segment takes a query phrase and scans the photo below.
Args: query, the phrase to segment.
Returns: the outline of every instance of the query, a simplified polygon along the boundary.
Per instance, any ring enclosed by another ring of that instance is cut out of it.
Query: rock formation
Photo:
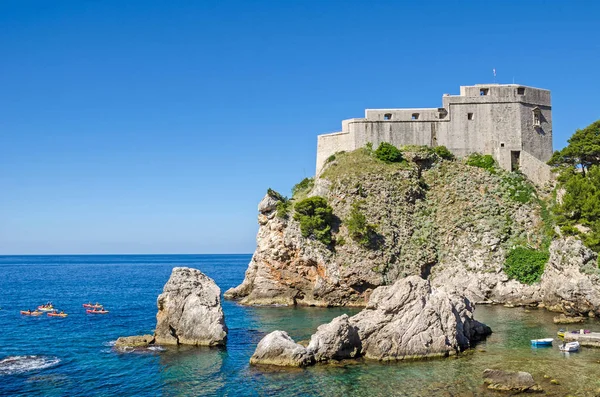
[[[226,341],[227,331],[220,299],[220,290],[213,280],[198,270],[184,267],[175,267],[162,292],[157,299],[158,312],[155,333],[155,343],[166,345],[175,345],[179,344],[203,346],[211,346],[224,345]]]
[[[596,266],[597,254],[585,247],[581,241],[573,237],[553,241],[550,248],[550,257],[541,280],[541,293],[543,302],[549,310],[562,312],[572,315],[579,315],[600,316],[600,273]]]
[[[297,192],[291,203],[316,195],[325,197],[337,220],[332,226],[333,245],[328,246],[314,239],[302,237],[299,223],[292,218],[293,210],[286,216],[277,210],[282,198],[267,194],[259,204],[257,247],[241,285],[226,292],[225,298],[238,300],[243,304],[275,304],[329,306],[365,306],[373,290],[411,275],[416,275],[429,280],[433,287],[464,296],[474,303],[492,303],[535,306],[541,304],[570,315],[600,315],[600,283],[594,253],[572,238],[556,240],[550,248],[551,256],[541,283],[527,285],[509,278],[504,270],[506,256],[513,247],[521,245],[542,249],[545,236],[542,208],[534,196],[528,200],[515,199],[514,175],[493,174],[483,169],[469,166],[460,161],[445,161],[414,147],[412,152],[404,152],[407,163],[385,164],[376,160],[364,149],[339,155],[327,165],[309,190]],[[369,244],[354,239],[348,228],[348,216],[356,205],[375,231]]]
[[[536,384],[531,374],[526,372],[518,372],[498,370],[486,369],[483,374],[484,382],[488,385],[488,389],[499,391],[514,392],[543,392],[542,388]]]
[[[473,319],[473,308],[469,300],[463,297],[449,294],[443,290],[433,289],[428,281],[416,276],[409,276],[388,287],[381,287],[374,291],[366,308],[349,320],[357,328],[362,344],[362,354],[367,358],[379,360],[393,360],[454,355],[470,347],[472,343],[491,333],[490,328]]]
[[[262,339],[259,343],[255,351],[250,360],[250,363],[256,365],[268,365],[281,366],[302,367],[307,366],[313,363],[313,359],[305,347],[297,343],[284,331],[273,331]]]
[[[416,276],[409,276],[388,287],[379,287],[374,291],[366,308],[351,318],[345,315],[336,318],[328,324],[321,325],[312,337],[307,349],[296,343],[283,332],[277,331],[266,336],[259,344],[250,363],[302,366],[314,363],[353,358],[363,356],[369,359],[386,361],[455,355],[471,347],[473,343],[491,333],[490,328],[473,319],[473,307],[466,298],[450,294],[442,290],[433,289],[428,281]]]
[[[361,351],[362,345],[357,327],[351,324],[348,316],[344,314],[332,320],[330,323],[319,326],[316,333],[312,335],[307,350],[314,358],[316,362],[327,362],[331,360],[339,360],[353,358],[357,357]]]
[[[278,216],[278,198],[267,195],[259,204],[257,247],[241,285],[226,292],[225,298],[240,300],[242,304],[289,304],[327,306],[364,306],[374,289],[410,275],[416,275],[430,279],[435,286],[451,284],[462,294],[475,302],[536,302],[537,287],[525,286],[507,277],[503,271],[506,253],[518,241],[528,241],[533,247],[542,243],[540,208],[535,200],[525,204],[512,200],[501,176],[458,162],[443,161],[426,154],[405,154],[410,163],[403,164],[384,164],[360,150],[340,156],[327,166],[309,191],[297,193],[292,204],[307,196],[320,195],[326,199],[338,220],[332,228],[335,243],[329,247],[311,238],[302,237],[298,223],[291,214],[286,217]],[[354,204],[359,206],[367,221],[375,230],[370,244],[361,243],[352,237],[346,222]]]
[[[114,347],[118,349],[129,348],[144,348],[154,344],[155,340],[154,335],[142,335],[138,336],[119,337],[115,343]]]

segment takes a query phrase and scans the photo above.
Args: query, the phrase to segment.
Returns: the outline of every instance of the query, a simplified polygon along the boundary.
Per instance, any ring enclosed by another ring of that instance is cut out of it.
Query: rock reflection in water
[[[225,375],[222,370],[223,358],[226,353],[223,348],[194,347],[181,346],[177,347],[170,347],[160,354],[160,372],[163,396],[205,396],[222,395],[225,384]]]

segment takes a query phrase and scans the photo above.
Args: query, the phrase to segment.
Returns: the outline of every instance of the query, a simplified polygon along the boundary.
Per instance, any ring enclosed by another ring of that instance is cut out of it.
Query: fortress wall
[[[515,127],[519,120],[519,104],[513,103],[450,103],[449,108],[449,125],[446,132],[439,135],[438,144],[445,146],[457,156],[462,157],[474,152],[494,155],[500,151],[515,150],[521,150],[521,142],[519,129]],[[498,159],[502,166],[504,163]]]
[[[340,133],[327,134],[318,136],[316,169],[318,174],[328,157],[340,151],[351,151],[355,149],[354,142],[351,135],[347,132],[338,132]]]
[[[360,121],[355,121],[349,124],[349,131],[354,138],[354,144],[355,148],[363,147],[370,141],[376,149],[381,142],[387,142],[399,147],[407,145],[432,145],[432,131],[438,130],[439,121],[425,121],[417,120],[402,122],[390,122],[386,121],[376,122],[364,120]]]
[[[526,104],[520,104],[520,120],[522,135],[522,146],[523,150],[528,152],[542,161],[548,161],[552,155],[553,151],[552,142],[552,128],[551,109],[546,106],[538,106]],[[539,128],[535,128],[533,123],[534,119],[533,114],[533,109],[537,107],[541,114],[540,120],[541,124]]]
[[[520,171],[528,177],[531,181],[540,186],[542,186],[549,181],[551,181],[554,177],[550,166],[543,162],[538,159],[526,151],[522,151],[520,155]]]
[[[416,108],[412,109],[367,109],[365,112],[367,121],[404,121],[408,122],[417,121],[439,121],[439,112],[438,108]],[[417,120],[413,120],[413,115],[417,115]],[[386,115],[391,118],[389,120],[385,119]]]

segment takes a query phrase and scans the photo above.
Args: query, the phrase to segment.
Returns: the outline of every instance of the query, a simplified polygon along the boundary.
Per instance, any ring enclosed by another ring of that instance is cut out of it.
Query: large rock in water
[[[142,348],[147,347],[154,344],[154,335],[140,335],[138,336],[119,337],[115,343],[114,347],[119,349],[127,348]]]
[[[307,348],[309,353],[314,356],[315,361],[320,362],[326,362],[332,360],[339,360],[357,357],[360,353],[362,344],[360,338],[357,328],[350,323],[348,316],[345,314],[332,320],[330,323],[319,326],[316,333],[312,335],[310,342]]]
[[[278,365],[302,366],[314,363],[353,358],[361,356],[371,359],[389,361],[454,355],[472,346],[472,343],[491,333],[491,328],[473,319],[473,308],[468,299],[439,290],[433,289],[428,281],[414,275],[395,282],[391,287],[380,287],[374,291],[366,308],[356,315],[350,318],[346,315],[335,318],[329,324],[321,325],[312,337],[307,349],[296,343],[284,332],[278,331],[268,335],[260,342],[250,362]]]
[[[255,351],[250,360],[250,363],[256,365],[271,365],[280,366],[303,367],[312,364],[314,360],[305,347],[297,343],[284,331],[273,331],[262,339],[259,343]]]
[[[467,298],[450,294],[440,289],[433,289],[428,281],[416,276],[411,276],[396,282],[393,286],[379,288],[374,291],[366,308],[356,315],[350,318],[350,323],[357,328],[362,344],[361,353],[367,358],[379,360],[397,360],[454,355],[470,347],[472,343],[491,333],[491,328],[473,319],[474,308]]]
[[[597,255],[592,251],[584,246],[581,240],[571,237],[553,241],[550,247],[550,257],[541,280],[541,292],[543,302],[549,310],[562,312],[572,315],[583,315],[600,316],[600,279],[597,267]]]
[[[196,269],[181,267],[175,267],[172,273],[157,301],[158,309],[155,333],[155,344],[174,345],[181,344],[203,346],[211,346],[224,345],[226,341],[227,331],[220,299],[220,290],[213,280]]]

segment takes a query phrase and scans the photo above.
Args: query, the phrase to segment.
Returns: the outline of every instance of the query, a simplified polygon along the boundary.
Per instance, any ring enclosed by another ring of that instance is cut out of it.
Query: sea
[[[468,353],[456,358],[387,363],[360,361],[298,369],[258,368],[249,365],[249,359],[261,338],[273,330],[285,330],[297,341],[308,340],[317,327],[344,313],[355,314],[359,309],[295,307],[246,307],[230,301],[222,302],[229,332],[227,346],[223,348],[159,347],[147,351],[119,352],[112,348],[117,337],[152,333],[156,322],[156,301],[174,266],[197,268],[215,280],[223,292],[241,282],[252,255],[86,255],[82,256],[0,256],[0,396],[494,396],[482,383],[482,371],[487,368],[528,371],[549,395],[593,396],[600,391],[600,349],[584,348],[578,353],[560,353],[557,338],[553,347],[530,348],[530,339],[555,336],[560,327],[552,322],[553,314],[543,310],[480,305],[476,308],[475,317],[490,326],[494,333]],[[65,318],[21,316],[20,310],[33,309],[49,301],[69,315]],[[86,314],[82,303],[99,301],[110,312],[105,315]],[[590,318],[585,324],[570,327],[600,330],[600,321]]]

